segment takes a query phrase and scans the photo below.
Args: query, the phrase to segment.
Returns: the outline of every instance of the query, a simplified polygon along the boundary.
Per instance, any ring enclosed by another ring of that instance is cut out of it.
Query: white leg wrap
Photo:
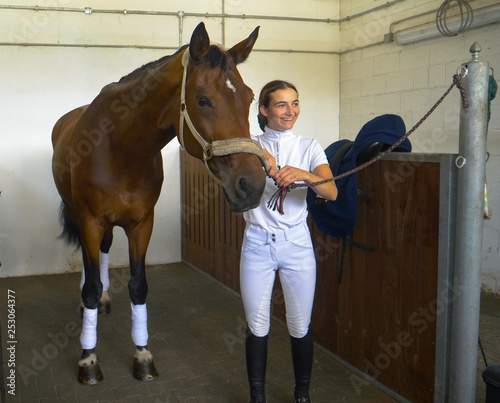
[[[140,305],[135,305],[131,302],[132,318],[132,340],[136,346],[146,346],[148,343],[147,316],[147,309],[146,304]]]
[[[110,282],[109,281],[109,254],[107,253],[100,252],[100,278],[103,285],[103,291],[108,291]],[[83,267],[82,270],[82,275],[80,285],[80,289],[83,289],[83,287],[85,280],[85,272]]]
[[[80,284],[80,290],[84,289],[83,288],[83,286],[85,282],[85,274],[84,267],[82,267],[82,274]]]
[[[103,291],[107,291],[109,288],[109,254],[107,253],[100,252],[100,275],[101,281],[103,285]]]
[[[97,322],[98,312],[97,308],[93,309],[84,308],[83,317],[82,329],[80,339],[81,344],[82,348],[86,350],[93,349],[96,347],[97,339]]]

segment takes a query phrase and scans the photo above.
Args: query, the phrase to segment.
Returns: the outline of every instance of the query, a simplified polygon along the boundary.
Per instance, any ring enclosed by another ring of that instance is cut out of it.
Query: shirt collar
[[[279,139],[284,137],[293,136],[293,132],[291,130],[279,131],[278,131],[271,129],[267,126],[265,126],[265,129],[264,134],[267,138],[272,139]]]

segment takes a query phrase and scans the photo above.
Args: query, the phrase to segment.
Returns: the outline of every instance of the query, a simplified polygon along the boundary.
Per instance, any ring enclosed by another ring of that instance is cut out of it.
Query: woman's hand
[[[287,165],[279,170],[273,177],[277,186],[280,187],[287,187],[292,183],[298,181],[303,181],[310,184],[311,173],[301,169]]]
[[[268,160],[270,167],[270,171],[268,172],[267,173],[268,176],[272,178],[276,173],[277,171],[277,167],[276,160],[272,154],[267,151],[268,150],[263,149],[263,152],[265,156]]]
[[[324,180],[333,178],[330,168],[328,164],[322,164],[315,169],[313,173],[291,166],[286,166],[280,170],[272,177],[278,187],[287,187],[294,182],[303,181],[309,185],[313,183],[320,182]],[[323,183],[325,184],[310,187],[319,195],[328,200],[335,200],[337,197],[338,191],[334,181]]]

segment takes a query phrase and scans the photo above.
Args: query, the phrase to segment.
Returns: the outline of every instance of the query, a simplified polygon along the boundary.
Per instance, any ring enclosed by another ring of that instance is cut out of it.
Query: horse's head
[[[252,91],[243,81],[236,66],[247,59],[258,36],[258,27],[254,30],[250,36],[227,51],[211,44],[203,23],[200,23],[193,33],[188,50],[184,50],[183,59],[184,70],[183,87],[181,98],[181,118],[179,126],[179,140],[188,153],[204,161],[214,176],[219,179],[226,199],[232,211],[241,212],[254,208],[258,205],[265,185],[265,173],[262,166],[266,162],[259,145],[250,138],[249,123],[249,108],[254,96]]]

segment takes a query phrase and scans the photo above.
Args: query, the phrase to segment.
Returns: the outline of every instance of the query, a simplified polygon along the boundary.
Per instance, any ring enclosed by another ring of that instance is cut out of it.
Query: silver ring
[[[462,65],[457,69],[457,74],[461,76],[463,78],[467,76],[468,72],[468,68],[466,66]],[[462,74],[462,70],[463,72],[465,74]]]
[[[456,159],[455,163],[457,167],[459,169],[464,167],[466,163],[466,158],[462,156],[458,156]]]

